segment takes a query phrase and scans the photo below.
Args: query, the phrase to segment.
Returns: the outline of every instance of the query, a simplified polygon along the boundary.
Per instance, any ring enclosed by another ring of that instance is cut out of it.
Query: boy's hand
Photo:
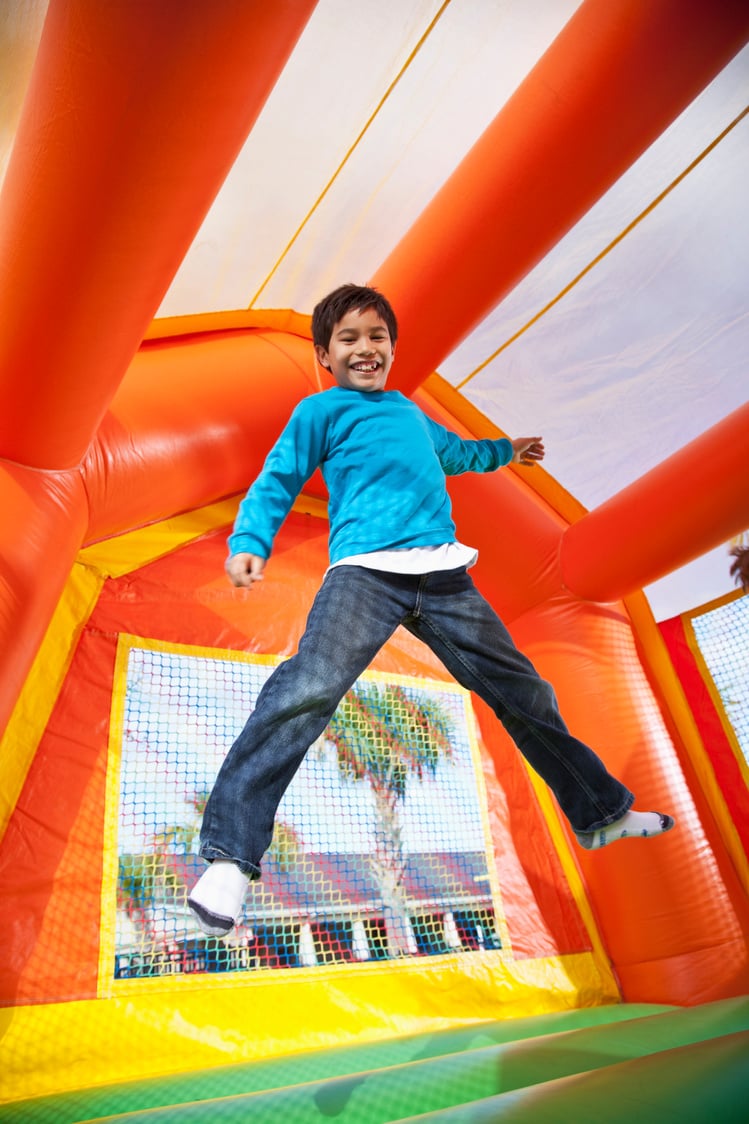
[[[516,463],[527,466],[532,466],[543,459],[545,455],[545,450],[542,437],[527,437],[515,439],[511,441],[513,448],[513,454],[512,463]]]
[[[226,572],[234,586],[250,588],[255,582],[263,580],[263,572],[266,562],[265,558],[249,553],[239,553],[229,557],[225,565]]]

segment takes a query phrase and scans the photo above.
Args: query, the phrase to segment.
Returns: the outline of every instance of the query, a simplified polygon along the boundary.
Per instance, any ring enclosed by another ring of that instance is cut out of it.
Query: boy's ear
[[[317,359],[321,366],[327,369],[330,369],[330,365],[328,357],[328,350],[321,345],[315,344],[314,348]]]

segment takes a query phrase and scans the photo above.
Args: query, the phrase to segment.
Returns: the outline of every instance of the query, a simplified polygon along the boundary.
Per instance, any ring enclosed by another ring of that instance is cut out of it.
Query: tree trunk
[[[415,955],[418,951],[410,920],[404,883],[405,863],[403,853],[402,832],[397,795],[380,785],[373,787],[375,797],[376,819],[374,852],[369,860],[372,873],[378,885],[383,903],[388,957],[392,958]]]

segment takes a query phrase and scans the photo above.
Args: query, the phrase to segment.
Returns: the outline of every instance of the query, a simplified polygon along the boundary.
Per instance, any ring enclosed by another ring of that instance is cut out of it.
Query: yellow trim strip
[[[79,553],[79,561],[100,571],[107,577],[118,577],[138,569],[178,549],[187,543],[222,526],[231,526],[236,516],[237,509],[243,494],[239,494],[202,508],[149,525],[85,547]],[[301,494],[292,506],[292,511],[327,520],[327,502],[321,499]]]
[[[628,596],[624,601],[644,664],[650,673],[651,681],[661,703],[673,721],[678,736],[695,770],[700,789],[704,793],[745,892],[749,895],[749,862],[743,846],[692,712],[645,594],[640,592]]]
[[[74,565],[65,588],[19,695],[0,744],[0,761],[2,765],[0,776],[0,840],[4,834],[21,792],[39,743],[55,704],[81,633],[96,603],[104,578],[86,565]]]
[[[641,222],[649,214],[674,190],[739,123],[749,111],[749,107],[745,107],[737,117],[639,214],[555,296],[460,382],[456,385],[456,389],[460,390],[490,364],[493,360],[526,332],[555,306]]]
[[[290,309],[270,310],[237,309],[159,318],[152,321],[144,337],[145,341],[184,337],[192,335],[237,330],[266,330],[287,332],[305,339],[311,339],[310,316]]]
[[[234,520],[240,497],[234,496],[205,507],[118,535],[83,548],[77,559],[85,565],[98,569],[105,577],[119,577],[136,570],[170,553],[191,541],[224,525],[229,526]]]
[[[721,595],[690,611],[683,614],[683,617],[692,619],[701,616],[732,602],[738,600],[745,595],[741,589],[737,589],[728,593]]]

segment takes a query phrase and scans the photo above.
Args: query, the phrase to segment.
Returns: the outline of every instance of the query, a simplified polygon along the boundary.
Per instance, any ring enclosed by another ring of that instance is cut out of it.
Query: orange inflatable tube
[[[565,535],[561,553],[562,578],[566,588],[579,597],[596,601],[612,601],[643,587],[742,532],[749,524],[749,489],[746,477],[746,451],[749,446],[749,403],[734,412],[571,527]]]
[[[226,0],[211,6],[169,0],[137,5],[127,0],[52,0],[4,187],[0,215],[0,264],[4,309],[0,349],[0,457],[45,470],[69,469],[80,462],[180,263],[313,8],[314,0]]]

